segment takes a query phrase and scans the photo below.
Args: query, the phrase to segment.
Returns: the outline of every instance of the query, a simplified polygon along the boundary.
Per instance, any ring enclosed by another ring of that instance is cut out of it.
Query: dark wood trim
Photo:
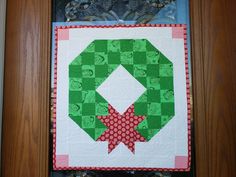
[[[49,172],[48,170],[49,124],[50,72],[50,43],[51,9],[51,1],[47,0],[7,0],[6,44],[4,93],[3,128],[2,155],[2,177],[47,177]]]
[[[233,16],[235,10],[236,1],[230,0],[215,0],[211,1],[197,0],[191,0],[191,7],[192,57],[193,90],[194,106],[195,141],[196,155],[196,171],[197,177],[217,177],[236,176],[236,118],[236,81],[234,72],[236,67],[236,54],[235,50],[236,42],[236,22]]]
[[[204,61],[203,60],[203,41],[202,34],[203,36],[202,29],[202,5],[201,1],[191,1],[190,4],[191,27],[191,43],[192,65],[193,99],[193,113],[195,136],[194,135],[195,141],[194,139],[195,144],[194,145],[196,150],[195,155],[196,153],[196,172],[201,176],[209,176],[206,174],[208,167],[207,154],[207,150],[205,145],[207,142],[205,138],[203,139],[201,138],[206,137],[206,127],[204,123],[206,118],[205,113],[205,99],[204,101],[205,95],[204,75],[203,66]],[[201,168],[198,163],[200,161]]]

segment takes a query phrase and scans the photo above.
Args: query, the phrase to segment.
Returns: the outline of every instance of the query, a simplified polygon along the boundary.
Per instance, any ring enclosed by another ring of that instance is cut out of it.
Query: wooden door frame
[[[2,177],[47,177],[49,173],[49,132],[50,110],[50,66],[51,10],[51,1],[47,0],[8,0],[7,5],[6,43],[4,89],[3,128],[2,155]],[[235,92],[235,87],[228,88],[229,82],[236,85],[233,75],[234,67],[236,67],[235,61],[227,57],[225,65],[219,58],[223,52],[219,47],[222,43],[228,47],[227,52],[228,57],[236,58],[232,45],[236,46],[235,37],[231,40],[223,39],[229,35],[220,33],[225,32],[235,32],[235,22],[225,20],[227,19],[233,11],[236,1],[225,0],[222,7],[225,11],[221,18],[213,15],[221,15],[219,11],[221,0],[208,1],[200,0],[191,0],[191,9],[192,57],[193,91],[195,137],[196,159],[196,169],[197,177],[211,177],[236,176],[236,161],[235,156],[236,142],[234,129],[236,124],[233,118],[236,113],[233,108],[236,104],[235,94],[229,94]],[[222,104],[227,104],[223,108],[223,113],[213,110],[220,108],[219,100],[212,101],[216,95],[222,97],[226,94],[227,98],[222,100]],[[227,82],[223,81],[224,87],[217,86],[217,77],[228,77]],[[221,144],[214,146],[216,135],[226,140],[220,140]],[[221,124],[217,121],[222,116],[226,120]],[[216,25],[224,24],[224,26],[216,31]],[[233,65],[227,68],[226,63]],[[212,90],[212,94],[208,93]],[[223,128],[227,128],[226,132]]]

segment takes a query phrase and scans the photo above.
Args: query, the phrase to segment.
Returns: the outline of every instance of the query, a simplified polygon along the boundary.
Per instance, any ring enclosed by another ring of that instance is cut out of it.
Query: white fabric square
[[[135,79],[121,64],[116,70],[112,72],[110,76],[95,90],[108,101],[108,103],[112,105],[121,115],[146,91],[146,88]]]

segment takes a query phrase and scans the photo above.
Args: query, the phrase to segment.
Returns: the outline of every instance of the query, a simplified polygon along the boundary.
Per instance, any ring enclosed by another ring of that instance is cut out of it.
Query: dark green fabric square
[[[141,133],[142,136],[145,137],[146,140],[149,135],[148,130],[149,129],[139,129],[139,131],[137,132]]]
[[[81,54],[82,58],[82,64],[89,65],[93,65],[95,62],[95,58],[94,53],[83,53]]]
[[[166,56],[165,56],[161,53],[160,52],[159,64],[171,64],[172,62],[167,59]]]
[[[108,76],[116,69],[118,69],[116,68],[120,65],[116,64],[112,64],[108,65]]]
[[[95,123],[95,127],[98,128],[106,128],[106,127],[100,120],[96,118]]]
[[[162,103],[161,105],[162,111],[162,115],[169,115],[174,116],[174,103]]]
[[[173,87],[173,77],[161,77],[160,80],[160,85],[161,89],[172,89]]]
[[[70,91],[70,92],[69,96],[70,104],[75,103],[81,103],[82,101],[82,95],[81,91]]]
[[[95,52],[107,52],[107,48],[108,44],[107,45],[107,40],[96,40],[95,43]]]
[[[120,53],[118,52],[109,52],[108,55],[108,63],[111,64],[120,64]]]
[[[76,78],[80,77],[81,79],[82,75],[81,69],[82,69],[80,65],[69,65],[69,77],[73,77]]]
[[[106,103],[107,102],[100,94],[96,92],[96,102],[99,103]]]
[[[138,77],[136,78],[146,89],[147,85],[147,79],[144,77]]]
[[[139,116],[140,114],[140,116],[143,115],[147,115],[147,104],[145,103],[136,103],[134,104],[135,110],[135,115]]]
[[[121,51],[124,52],[129,51],[133,51],[133,40],[121,40],[120,43],[121,47]]]
[[[95,103],[84,103],[82,106],[82,115],[84,116],[89,115],[93,115],[91,116],[95,115]]]
[[[151,129],[160,129],[161,127],[161,117],[159,116],[149,116],[147,120],[148,122],[148,128]]]
[[[160,98],[160,91],[158,90],[148,90],[147,93],[147,98],[148,102],[160,102],[161,101]]]
[[[147,65],[147,75],[150,76],[159,77],[159,66],[157,65]]]
[[[124,68],[132,75],[133,75],[133,65],[123,65]]]
[[[82,117],[80,116],[75,116],[70,114],[69,117],[70,115],[70,119],[71,117],[73,121],[74,121],[79,125],[83,124],[82,123]]]
[[[84,131],[93,139],[97,138],[95,136],[95,128],[84,128]]]
[[[93,78],[83,78],[82,81],[82,87],[84,91],[89,90],[95,90],[95,79]]]
[[[96,78],[100,78],[98,77],[102,78],[106,78],[108,74],[108,65],[99,65],[95,66],[95,74]]]
[[[133,55],[134,58],[133,61],[134,64],[146,64],[147,63],[146,56],[146,52],[134,52]]]
[[[146,50],[149,51],[157,51],[157,49],[148,41],[146,41]]]

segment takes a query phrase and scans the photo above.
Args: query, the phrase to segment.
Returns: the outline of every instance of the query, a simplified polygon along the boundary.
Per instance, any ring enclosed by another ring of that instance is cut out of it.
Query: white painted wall
[[[6,0],[0,0],[0,142],[1,142],[2,118],[2,105],[3,87],[3,78],[4,60],[4,53],[5,35],[5,24],[6,4]],[[1,150],[1,145],[0,147],[0,152]]]

